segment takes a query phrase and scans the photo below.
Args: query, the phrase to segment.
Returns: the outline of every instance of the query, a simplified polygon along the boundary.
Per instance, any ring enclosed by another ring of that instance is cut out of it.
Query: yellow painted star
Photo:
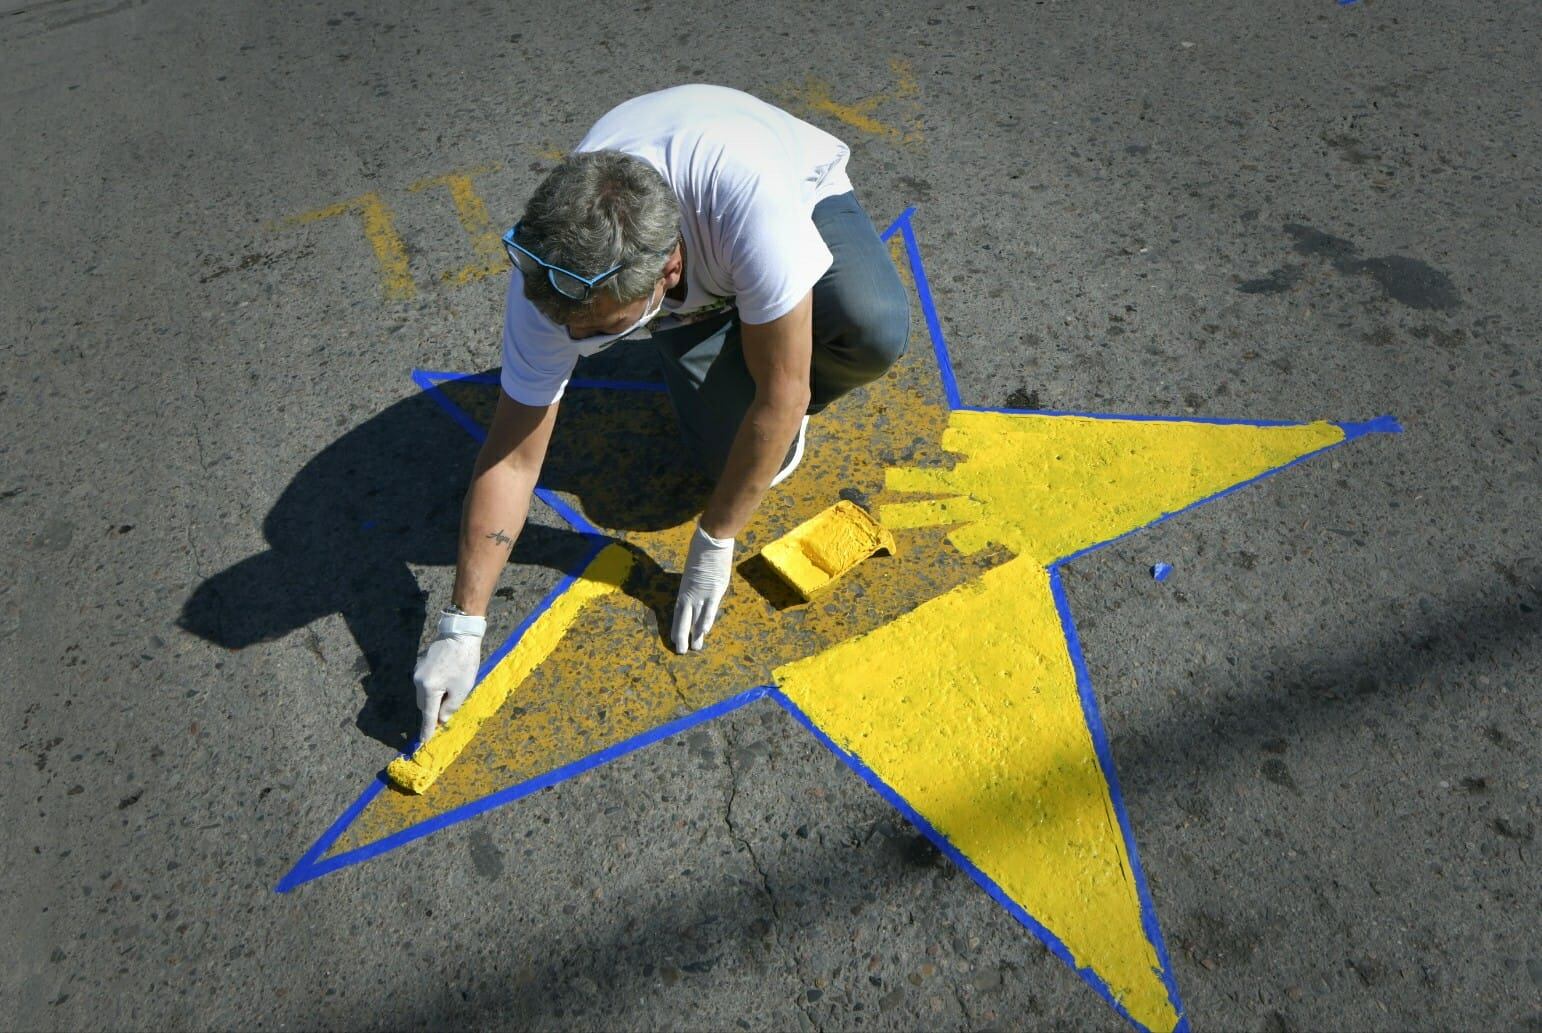
[[[746,553],[705,653],[677,657],[663,640],[685,547],[707,487],[681,464],[668,402],[658,392],[572,386],[543,479],[543,496],[596,544],[584,570],[563,582],[495,657],[462,714],[475,716],[455,740],[456,721],[444,733],[448,761],[429,792],[415,796],[375,782],[280,883],[284,890],[527,794],[768,695],[798,717],[1135,1024],[1152,1030],[1182,1027],[1183,1014],[1142,877],[1058,576],[1058,565],[1086,550],[1384,424],[1268,424],[974,411],[959,406],[908,218],[890,230],[906,246],[916,294],[936,349],[915,348],[894,372],[811,423],[804,466],[769,497],[740,539]],[[842,496],[874,507],[899,540],[897,556],[865,562],[808,606],[794,607],[757,568],[753,553]],[[497,389],[492,377],[419,377],[468,426],[487,419]]]

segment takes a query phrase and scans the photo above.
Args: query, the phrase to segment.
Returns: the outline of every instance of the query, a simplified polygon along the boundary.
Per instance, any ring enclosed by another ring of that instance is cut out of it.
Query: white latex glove
[[[703,649],[704,638],[714,624],[722,598],[727,590],[732,572],[734,538],[715,539],[698,526],[689,547],[675,610],[671,639],[677,653]]]
[[[418,705],[423,715],[419,744],[426,744],[435,733],[461,706],[473,687],[480,662],[481,644],[486,626],[486,618],[447,613],[438,617],[438,633],[420,657],[414,675]]]

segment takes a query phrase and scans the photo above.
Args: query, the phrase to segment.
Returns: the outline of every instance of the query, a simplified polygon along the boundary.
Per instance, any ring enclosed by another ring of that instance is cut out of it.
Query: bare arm
[[[470,615],[485,615],[501,571],[526,520],[530,501],[548,446],[558,406],[528,407],[501,391],[492,424],[478,457],[463,505],[457,571],[451,602]]]
[[[742,345],[746,364],[756,386],[756,395],[736,435],[724,470],[701,517],[701,529],[715,538],[734,538],[748,522],[785,458],[810,400],[810,366],[812,347],[812,292],[808,293],[790,312],[766,324],[743,324]]]

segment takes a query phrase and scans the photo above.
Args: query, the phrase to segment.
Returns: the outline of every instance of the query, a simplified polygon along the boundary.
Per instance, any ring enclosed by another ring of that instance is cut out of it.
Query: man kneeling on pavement
[[[840,140],[747,93],[710,85],[686,85],[635,98],[606,113],[536,191],[504,241],[514,265],[505,308],[500,396],[464,502],[454,592],[414,673],[425,743],[460,706],[476,681],[489,599],[526,517],[565,388],[579,357],[594,354],[648,324],[687,451],[715,483],[689,545],[669,638],[676,652],[701,651],[731,578],[735,540],[767,491],[787,477],[802,459],[808,420],[842,395],[881,376],[905,352],[909,331],[909,301],[886,249],[854,194],[846,169],[849,150]]]

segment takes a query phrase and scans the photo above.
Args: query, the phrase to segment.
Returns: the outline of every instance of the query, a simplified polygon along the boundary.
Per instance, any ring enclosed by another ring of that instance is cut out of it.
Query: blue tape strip
[[[955,409],[959,411],[1054,417],[1078,417],[1091,419],[1148,422],[1194,423],[1212,425],[1238,425],[1268,427],[1303,426],[1313,421],[1268,419],[1110,413],[1057,410],[1028,410],[994,407],[957,405]]]
[[[1124,840],[1141,906],[1143,931],[1157,952],[1162,980],[1168,991],[1170,1001],[1181,1022],[1186,1022],[1172,967],[1138,851],[1119,783],[1106,730],[1103,724],[1059,569],[1055,566],[1049,569],[1049,583],[1075,674],[1082,707]]]
[[[483,382],[475,379],[478,375],[457,376],[453,375],[444,375],[437,382],[432,374],[414,368],[412,378],[429,398],[441,407],[450,417],[479,443],[486,440],[486,430],[439,389],[439,383],[455,380],[477,383]]]
[[[331,845],[387,784],[382,773],[367,786],[355,801],[346,808],[343,812],[312,846],[281,879],[273,890],[279,893],[285,893],[312,877],[306,874],[314,863]]]
[[[1137,1028],[1144,1029],[1113,996],[1106,984],[1091,967],[1078,967],[1068,949],[1050,930],[1035,919],[971,861],[896,791],[889,786],[856,755],[840,747],[779,689],[773,688],[766,695],[786,710],[832,753],[860,777],[878,794],[903,815],[943,853],[1097,992],[1123,1017]]]
[[[537,486],[533,494],[551,508],[574,529],[586,534],[602,535],[605,533],[594,525],[575,508],[552,489]]]
[[[909,206],[880,234],[880,240],[886,244],[895,233],[900,231],[902,227],[906,225],[916,210],[914,206]]]
[[[912,277],[932,342],[940,376],[950,408],[961,409],[962,404],[953,369],[923,264],[916,236],[910,218],[905,218],[900,226],[911,267]]]
[[[346,867],[366,861],[453,824],[463,821],[555,785],[673,735],[738,709],[765,696],[771,687],[761,686],[736,695],[618,743],[590,755],[451,810],[361,847],[321,860],[317,860],[384,785],[383,773],[376,781],[280,883],[277,890],[286,892],[304,883]]]
[[[296,873],[309,868],[315,858],[333,843],[352,821],[386,784],[383,774],[369,785],[361,795],[294,866],[275,888],[277,892],[285,892],[298,882],[294,881]],[[543,598],[479,668],[476,681],[478,686],[508,653],[540,614],[544,613],[576,579],[577,574],[568,574]],[[602,540],[579,563],[579,570],[585,569],[607,542]],[[403,756],[411,756],[419,746],[419,740],[414,738],[404,752]]]
[[[1383,433],[1394,434],[1403,432],[1403,428],[1397,419],[1392,414],[1386,414],[1366,421],[1358,422],[1340,422],[1336,424],[1345,432],[1346,442],[1373,433]]]

